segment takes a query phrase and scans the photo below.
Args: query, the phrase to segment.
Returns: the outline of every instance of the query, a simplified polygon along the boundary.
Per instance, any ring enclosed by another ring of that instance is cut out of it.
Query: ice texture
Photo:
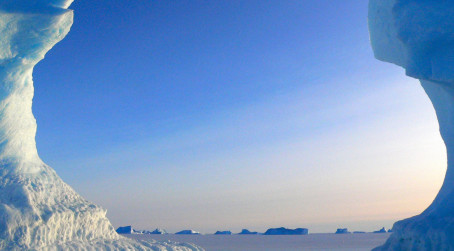
[[[431,205],[420,215],[395,223],[393,227],[393,233],[385,244],[375,250],[454,250],[454,124],[454,0],[369,0],[369,27],[372,47],[376,58],[380,60],[396,64],[404,68],[407,75],[419,79],[421,84],[434,106],[439,123],[440,133],[446,145],[448,161],[447,172],[441,190]]]
[[[174,250],[202,250],[194,245],[165,242],[141,242],[125,238],[118,235],[106,216],[106,210],[85,200],[59,178],[55,171],[41,161],[36,148],[35,137],[37,126],[32,111],[32,102],[34,91],[32,73],[34,67],[52,47],[66,36],[73,22],[73,11],[67,9],[73,0],[0,0],[0,179],[0,250]]]

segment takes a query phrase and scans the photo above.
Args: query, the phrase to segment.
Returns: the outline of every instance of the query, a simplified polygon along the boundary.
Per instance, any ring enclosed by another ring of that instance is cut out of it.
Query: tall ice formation
[[[73,12],[67,9],[73,0],[0,0],[0,7],[0,250],[168,250],[202,250],[194,245],[165,242],[139,242],[119,236],[106,217],[105,210],[85,200],[59,178],[54,171],[40,160],[35,144],[36,122],[32,113],[33,86],[32,75],[33,68],[55,44],[64,38],[69,31],[73,21]]]
[[[396,223],[393,228],[393,233],[383,246],[376,248],[376,250],[454,250],[454,1],[450,0],[369,0],[369,27],[372,46],[377,59],[393,63],[406,69],[407,75],[418,79],[432,102],[438,118],[441,135],[445,143],[447,150],[448,164],[446,176],[441,190],[431,205],[419,215]]]

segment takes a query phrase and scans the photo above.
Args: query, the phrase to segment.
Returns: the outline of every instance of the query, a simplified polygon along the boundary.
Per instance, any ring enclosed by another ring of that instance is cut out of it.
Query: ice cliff
[[[194,245],[165,242],[139,242],[124,238],[118,235],[106,217],[105,210],[85,200],[59,178],[53,170],[42,162],[38,155],[35,142],[36,122],[32,113],[32,102],[34,91],[32,77],[33,68],[55,44],[64,38],[69,31],[73,21],[73,12],[67,9],[73,0],[0,0],[0,179],[0,250],[107,250],[111,249],[122,250],[201,250]]]
[[[450,0],[369,0],[369,27],[372,46],[377,59],[395,64],[405,68],[407,75],[418,79],[432,102],[439,122],[440,132],[447,149],[448,165],[445,180],[439,193],[431,205],[419,215],[396,223],[393,228],[393,233],[385,244],[375,250],[454,250],[454,1]]]

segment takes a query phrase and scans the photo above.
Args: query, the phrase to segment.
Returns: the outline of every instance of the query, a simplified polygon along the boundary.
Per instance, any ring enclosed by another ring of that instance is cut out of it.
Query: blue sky
[[[446,157],[431,104],[416,81],[406,77],[400,68],[374,60],[370,47],[367,28],[367,1],[348,0],[266,1],[133,1],[108,0],[90,1],[76,0],[71,7],[75,12],[75,22],[68,37],[55,47],[35,69],[34,77],[35,85],[34,113],[38,123],[37,145],[41,158],[55,169],[63,179],[84,196],[108,209],[108,216],[115,226],[130,225],[144,229],[160,227],[173,231],[190,228],[206,232],[228,229],[238,231],[245,227],[261,231],[269,227],[308,227],[315,232],[332,232],[338,227],[348,227],[354,230],[372,230],[391,225],[396,220],[419,213],[432,201],[444,176]]]

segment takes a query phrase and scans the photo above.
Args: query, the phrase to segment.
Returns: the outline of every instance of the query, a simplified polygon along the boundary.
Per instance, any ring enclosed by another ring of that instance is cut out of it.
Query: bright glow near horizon
[[[307,227],[312,232],[332,232],[339,227],[368,231],[391,226],[394,221],[418,214],[428,206],[440,188],[446,167],[446,154],[432,106],[418,82],[407,77],[394,66],[375,61],[368,44],[365,3],[352,0],[333,4],[331,0],[294,2],[289,0],[256,8],[261,2],[235,3],[230,6],[188,6],[184,4],[125,4],[115,0],[111,16],[103,16],[103,26],[90,19],[91,8],[102,8],[103,3],[73,5],[77,19],[71,35],[37,67],[35,109],[38,121],[38,148],[44,161],[54,167],[62,178],[88,199],[107,208],[109,218],[115,226],[130,225],[138,229],[164,228],[172,232],[184,229],[193,229],[208,233],[218,230],[239,231],[243,228],[261,232],[270,227]],[[139,30],[115,40],[116,33],[110,36],[107,23],[113,26]],[[187,12],[205,18],[218,18],[216,24],[196,23]],[[72,53],[67,66],[56,66],[72,48]],[[123,12],[136,11],[121,22]],[[80,48],[80,41],[86,41],[86,48]],[[235,45],[224,45],[225,41],[235,41]],[[289,22],[287,16],[298,15]],[[230,20],[232,13],[236,13],[235,20]],[[46,90],[46,83],[54,87]],[[98,39],[104,47],[97,46]]]
[[[407,79],[402,83],[375,83],[378,88],[374,93],[358,93],[334,98],[334,94],[311,97],[317,104],[307,104],[310,92],[319,90],[306,90],[276,97],[271,106],[267,103],[232,111],[224,111],[211,120],[183,133],[159,140],[143,139],[95,158],[73,163],[91,166],[93,178],[78,185],[80,192],[91,200],[104,203],[114,224],[118,226],[131,224],[139,229],[150,229],[154,227],[164,227],[170,231],[189,228],[208,233],[224,229],[239,231],[243,227],[264,231],[268,227],[310,227],[312,232],[330,232],[337,227],[348,227],[354,230],[372,231],[382,226],[391,227],[394,221],[420,213],[433,200],[441,185],[446,163],[445,148],[437,130],[437,122],[429,100],[416,81]],[[283,137],[269,139],[266,135],[277,133]],[[135,171],[123,168],[127,166],[133,166]],[[312,105],[319,106],[314,111]]]

